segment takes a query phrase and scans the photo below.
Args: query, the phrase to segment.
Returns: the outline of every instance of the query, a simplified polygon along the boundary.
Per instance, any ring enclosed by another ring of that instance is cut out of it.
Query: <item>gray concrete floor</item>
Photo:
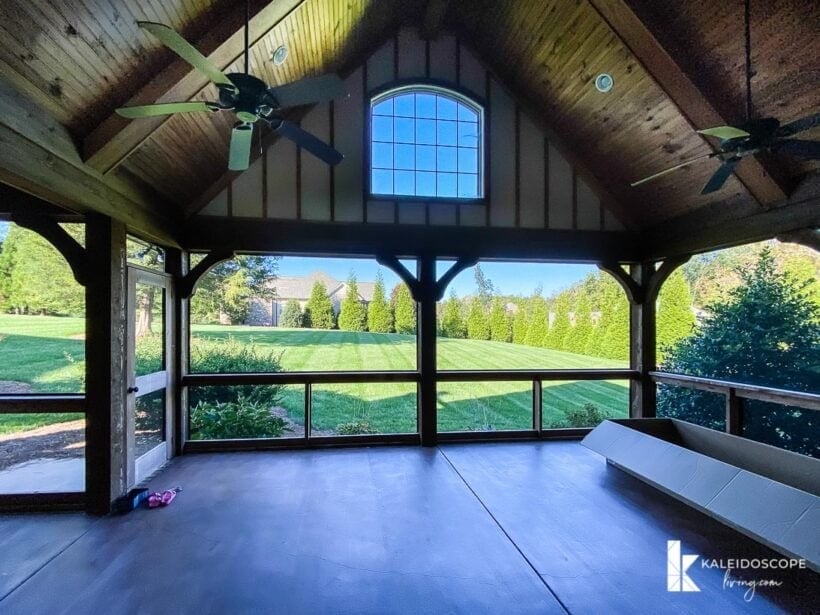
[[[0,517],[0,613],[457,613],[703,613],[810,612],[820,601],[819,575],[809,572],[779,576],[784,584],[744,601],[742,588],[723,588],[723,570],[690,569],[700,593],[678,594],[666,592],[666,540],[682,539],[685,552],[710,557],[772,557],[771,551],[614,468],[576,442],[451,445],[433,449],[403,447],[197,455],[177,459],[151,483],[154,489],[182,486],[183,491],[169,508],[95,520],[81,515],[21,515]]]

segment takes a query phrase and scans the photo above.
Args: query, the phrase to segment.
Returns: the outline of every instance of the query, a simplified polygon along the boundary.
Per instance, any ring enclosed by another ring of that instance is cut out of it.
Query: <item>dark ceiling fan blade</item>
[[[250,161],[250,156],[253,137],[253,124],[240,123],[233,128],[230,142],[229,163],[229,170],[236,171],[242,171],[248,169]]]
[[[342,161],[343,155],[335,149],[300,127],[283,119],[278,126],[274,129],[278,134],[289,139],[318,158],[330,165],[335,165]]]
[[[720,126],[701,130],[697,130],[698,133],[709,136],[716,137],[722,140],[728,140],[749,137],[750,133],[742,129],[730,126]]]
[[[818,113],[813,115],[807,116],[781,126],[777,132],[777,136],[782,137],[788,137],[817,126],[820,126],[820,113]]]
[[[732,173],[736,165],[740,162],[741,158],[737,157],[733,157],[723,162],[704,187],[701,193],[702,195],[709,194],[718,190],[721,188]]]
[[[124,117],[132,119],[149,117],[179,113],[202,112],[212,110],[208,103],[200,101],[191,101],[189,102],[163,103],[158,104],[116,108],[116,113]]]
[[[820,141],[816,141],[792,139],[783,139],[775,143],[773,148],[779,151],[784,151],[788,154],[805,159],[814,160],[820,159]]]
[[[281,86],[268,88],[268,92],[275,98],[281,108],[285,108],[326,101],[336,98],[346,93],[344,83],[338,75],[332,73],[313,78],[309,78]]]
[[[166,25],[152,22],[138,21],[138,26],[149,32],[157,38],[165,45],[186,61],[205,75],[215,84],[228,86],[235,89],[236,87],[221,70],[214,65],[194,47],[174,30]]]
[[[631,187],[635,187],[644,183],[648,182],[691,164],[700,160],[714,157],[720,155],[719,153],[709,153],[694,158],[668,168],[630,184]]]

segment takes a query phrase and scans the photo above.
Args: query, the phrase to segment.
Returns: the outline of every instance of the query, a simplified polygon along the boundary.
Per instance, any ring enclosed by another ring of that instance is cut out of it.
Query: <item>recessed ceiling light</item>
[[[614,79],[610,74],[604,73],[600,73],[595,79],[595,85],[596,89],[600,92],[605,93],[609,92],[612,88],[614,84]]]
[[[281,45],[274,51],[271,57],[272,60],[275,65],[282,65],[286,61],[288,54],[288,50],[285,45]]]

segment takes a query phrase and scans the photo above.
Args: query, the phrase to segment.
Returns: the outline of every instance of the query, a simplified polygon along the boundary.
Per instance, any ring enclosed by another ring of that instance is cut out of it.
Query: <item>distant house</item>
[[[245,324],[257,326],[279,326],[279,322],[286,303],[290,300],[297,300],[304,311],[314,285],[318,281],[324,283],[333,307],[334,313],[338,315],[341,304],[347,294],[348,286],[346,282],[339,281],[322,271],[316,271],[306,276],[293,277],[287,276],[279,277],[268,284],[276,290],[274,299],[258,298],[251,298],[248,317]],[[357,281],[358,295],[363,304],[368,304],[372,300],[375,283]]]

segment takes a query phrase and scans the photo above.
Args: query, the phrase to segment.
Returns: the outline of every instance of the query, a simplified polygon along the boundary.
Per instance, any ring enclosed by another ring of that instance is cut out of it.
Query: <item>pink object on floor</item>
[[[178,487],[177,488],[166,490],[162,492],[155,492],[150,494],[148,498],[148,507],[151,508],[163,507],[168,505],[175,499],[176,495],[182,489]]]

